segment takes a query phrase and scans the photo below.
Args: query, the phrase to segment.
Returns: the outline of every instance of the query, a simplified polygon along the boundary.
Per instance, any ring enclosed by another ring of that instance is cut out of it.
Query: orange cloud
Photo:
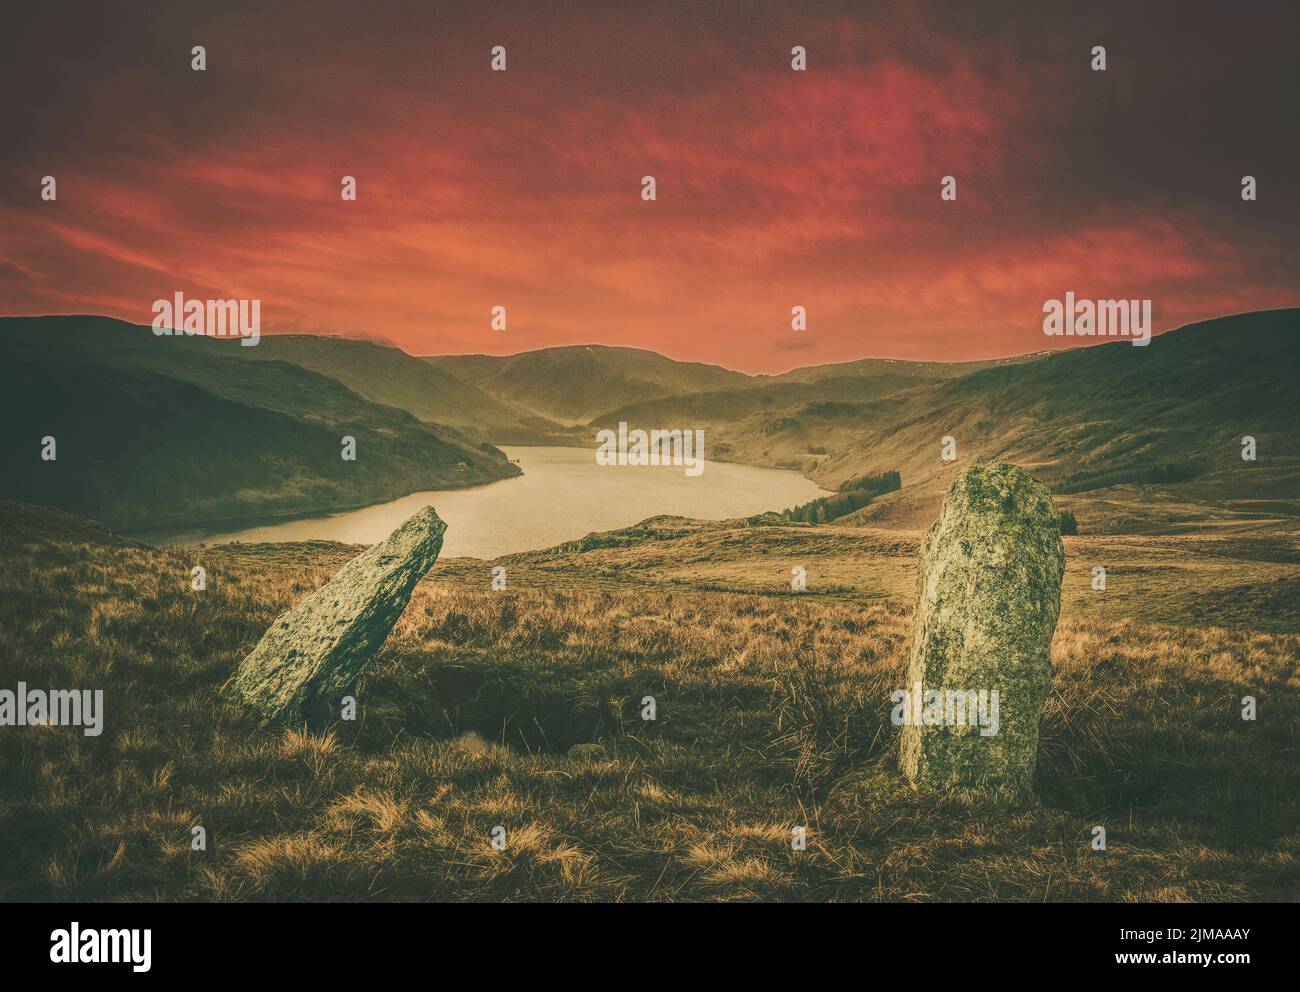
[[[1116,162],[1099,162],[1095,148],[1132,126],[1111,85],[1079,63],[1015,44],[1030,25],[998,24],[976,37],[959,16],[892,7],[870,23],[819,5],[730,27],[683,8],[666,25],[646,12],[543,20],[535,13],[468,15],[440,62],[409,42],[401,27],[322,17],[311,45],[272,12],[240,12],[221,22],[158,24],[148,37],[176,47],[197,32],[210,39],[210,74],[158,69],[145,59],[60,77],[64,131],[39,128],[5,172],[8,193],[0,209],[0,296],[11,314],[83,309],[147,323],[153,299],[173,294],[258,297],[268,331],[327,330],[390,340],[414,353],[503,352],[578,342],[626,344],[757,372],[872,355],[955,360],[1021,353],[1066,343],[1040,334],[1042,300],[1064,294],[1153,298],[1159,329],[1227,311],[1297,304],[1296,197],[1273,184],[1270,206],[1242,204],[1234,189],[1239,165],[1207,167],[1196,197],[1170,192],[1198,168],[1132,141],[1114,144]],[[1275,129],[1250,151],[1254,170],[1275,170],[1293,141]],[[510,71],[488,72],[484,38],[508,36]],[[129,18],[104,50],[129,54],[145,42]],[[808,334],[792,349],[788,314],[795,303],[809,308]],[[789,71],[791,38],[809,45],[810,71]],[[46,204],[37,194],[41,174],[58,173],[59,200]],[[1070,52],[1097,32],[1056,25]],[[491,332],[488,312],[498,304],[509,309],[509,333]],[[1225,86],[1222,127],[1244,127]],[[359,200],[339,199],[342,176],[356,176]],[[958,178],[957,202],[939,200],[944,175]],[[640,200],[641,176],[656,176],[658,200]],[[1147,62],[1142,72],[1173,74],[1178,66]]]

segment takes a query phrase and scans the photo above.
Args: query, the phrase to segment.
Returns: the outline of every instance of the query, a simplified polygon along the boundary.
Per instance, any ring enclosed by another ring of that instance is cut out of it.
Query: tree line
[[[825,523],[864,507],[878,496],[901,488],[901,477],[898,471],[889,471],[878,475],[865,476],[845,483],[836,494],[820,498],[784,511],[782,515],[791,522]]]

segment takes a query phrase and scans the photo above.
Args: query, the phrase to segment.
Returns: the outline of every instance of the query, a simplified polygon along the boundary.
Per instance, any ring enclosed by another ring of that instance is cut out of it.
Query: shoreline
[[[329,518],[406,498],[420,492],[449,491],[462,492],[490,486],[522,477],[524,473],[521,468],[519,473],[490,481],[461,486],[447,485],[435,490],[419,489],[393,496],[387,496],[352,504],[332,507],[208,520],[201,524],[195,522],[149,527],[119,528],[103,523],[109,530],[120,537],[157,547],[157,535],[176,535],[194,531],[196,541],[224,530],[247,529],[315,518]],[[167,545],[184,546],[194,542],[188,541],[162,541]]]
[[[275,513],[256,513],[245,516],[216,518],[197,521],[113,530],[116,534],[131,541],[157,547],[215,546],[243,542],[231,537],[235,533],[303,521],[323,521],[410,498],[421,493],[468,493],[514,479],[524,479],[527,474],[519,463],[518,455],[523,452],[559,451],[583,453],[594,457],[592,449],[573,445],[499,445],[519,471],[515,476],[472,485],[431,489],[418,489],[396,495],[332,507]],[[817,487],[820,495],[832,495],[834,491],[828,490],[802,472],[772,465],[758,465],[726,459],[710,458],[716,464],[793,475]]]

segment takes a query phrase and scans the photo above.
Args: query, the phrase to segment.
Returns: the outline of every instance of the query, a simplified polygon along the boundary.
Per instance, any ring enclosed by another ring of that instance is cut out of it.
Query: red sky
[[[57,3],[17,17],[0,68],[5,154],[0,179],[0,313],[103,313],[148,324],[156,297],[260,298],[264,331],[325,332],[390,341],[413,353],[506,353],[577,342],[628,345],[753,372],[872,356],[952,361],[1017,354],[1075,343],[1042,335],[1042,302],[1063,296],[1152,298],[1157,330],[1224,313],[1300,304],[1298,157],[1295,4],[1041,4],[1036,5],[751,3],[613,5],[497,4],[471,15],[428,2],[382,5],[378,15],[349,4],[132,4],[126,11]],[[790,331],[790,307],[808,307],[809,331]],[[490,48],[507,46],[508,71],[489,71]],[[1241,176],[1257,176],[1259,201],[1240,200]],[[807,46],[809,70],[790,71],[790,48]],[[358,202],[340,200],[341,176],[357,177]],[[190,47],[207,46],[208,70],[190,70]],[[490,330],[490,309],[507,307],[509,331]],[[957,177],[958,201],[940,201],[942,176]],[[656,176],[658,201],[641,201],[641,176]],[[1090,49],[1107,46],[1107,71],[1090,70]],[[58,201],[40,199],[42,176],[58,179]]]

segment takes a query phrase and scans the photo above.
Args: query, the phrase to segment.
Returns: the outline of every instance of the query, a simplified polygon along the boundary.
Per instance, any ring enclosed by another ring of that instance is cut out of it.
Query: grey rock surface
[[[352,559],[326,584],[277,618],[236,672],[228,690],[268,720],[285,718],[317,725],[338,718],[342,700],[375,656],[409,601],[415,585],[437,560],[446,526],[432,507],[425,507],[396,529],[387,539]]]
[[[1002,463],[977,465],[958,476],[948,491],[940,514],[922,546],[907,686],[912,712],[923,720],[902,725],[899,766],[918,791],[965,791],[993,801],[1017,802],[1032,798],[1041,711],[1051,688],[1050,648],[1059,613],[1065,559],[1057,515],[1047,489],[1016,466]],[[992,691],[998,692],[996,719],[983,726],[970,726],[973,692],[985,691],[984,716],[992,714]],[[914,705],[915,685],[922,686],[922,707]],[[963,702],[966,710],[965,723],[957,724]],[[942,724],[925,720],[943,712]],[[923,697],[933,689],[944,695]]]

